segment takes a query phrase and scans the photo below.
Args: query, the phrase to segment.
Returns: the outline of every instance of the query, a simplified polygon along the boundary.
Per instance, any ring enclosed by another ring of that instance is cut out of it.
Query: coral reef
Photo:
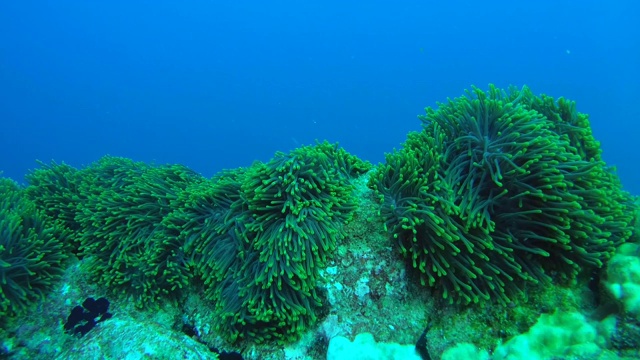
[[[181,165],[155,166],[109,155],[82,169],[51,162],[27,175],[28,187],[0,178],[0,356],[68,358],[224,358],[238,351],[246,359],[310,360],[344,356],[356,345],[359,353],[387,357],[400,343],[410,356],[417,341],[420,355],[441,358],[515,356],[526,345],[544,356],[638,356],[637,281],[638,202],[623,190],[613,168],[606,166],[585,114],[578,113],[572,101],[533,95],[529,88],[501,90],[491,86],[488,93],[475,88],[462,97],[425,111],[422,130],[410,134],[400,150],[386,156],[386,161],[375,168],[328,141],[301,147],[247,167],[222,171],[209,180]],[[98,317],[108,319],[88,332]],[[599,269],[608,263],[606,275]],[[22,317],[34,305],[37,310]]]

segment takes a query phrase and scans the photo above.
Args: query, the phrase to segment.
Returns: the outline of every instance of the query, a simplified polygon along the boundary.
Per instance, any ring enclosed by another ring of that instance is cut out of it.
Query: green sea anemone
[[[69,240],[73,243],[74,253],[79,245],[76,235],[80,229],[80,226],[75,219],[81,203],[85,200],[80,192],[80,188],[83,177],[81,176],[82,172],[71,166],[64,163],[59,164],[53,161],[49,165],[39,161],[40,167],[32,171],[25,176],[28,185],[25,189],[25,193],[28,198],[35,203],[38,210],[52,221],[56,222],[61,226],[69,230]]]
[[[465,96],[439,105],[438,109],[428,108],[422,117],[423,131],[410,134],[401,151],[387,155],[385,164],[380,166],[371,182],[381,201],[381,213],[387,229],[421,275],[422,282],[441,291],[443,296],[453,301],[465,303],[495,298],[506,302],[526,284],[550,282],[553,270],[559,277],[572,278],[583,268],[600,267],[617,245],[629,238],[634,210],[630,195],[622,190],[619,180],[600,158],[597,143],[593,139],[585,116],[576,112],[574,104],[565,100],[552,101],[547,97],[535,97],[528,89],[504,91],[491,87],[488,93],[475,88]]]
[[[117,292],[132,298],[138,307],[150,305],[161,297],[176,298],[187,284],[190,276],[188,260],[184,252],[183,245],[176,236],[169,236],[162,220],[172,212],[181,193],[189,185],[203,180],[199,175],[184,167],[176,165],[155,167],[122,158],[104,157],[99,162],[81,171],[84,178],[80,192],[85,199],[76,218],[81,228],[79,240],[81,244],[79,256],[85,259],[92,275],[98,282]]]
[[[321,306],[322,299],[317,290],[320,278],[319,269],[325,265],[338,240],[344,237],[343,226],[350,220],[355,206],[350,178],[370,169],[370,165],[352,156],[337,146],[325,142],[314,146],[305,146],[288,153],[277,153],[269,163],[255,163],[249,168],[223,172],[210,181],[192,186],[183,193],[183,205],[167,218],[167,227],[180,236],[191,256],[193,267],[205,286],[205,294],[216,306],[216,328],[231,341],[243,338],[259,342],[271,339],[285,340],[293,338],[315,321],[317,308]]]
[[[46,293],[62,275],[67,254],[65,243],[68,234],[64,228],[59,227],[56,223],[48,221],[47,217],[37,211],[35,204],[26,197],[23,191],[14,181],[4,178],[0,178],[0,316],[23,314],[33,302],[44,297]]]

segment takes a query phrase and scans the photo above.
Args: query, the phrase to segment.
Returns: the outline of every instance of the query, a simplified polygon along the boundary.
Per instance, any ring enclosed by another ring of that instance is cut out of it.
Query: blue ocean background
[[[575,99],[579,111],[590,114],[594,134],[601,143],[607,163],[616,166],[625,188],[640,195],[640,2],[636,1],[392,1],[77,1],[3,1],[0,5],[0,172],[21,182],[25,174],[38,166],[35,160],[64,162],[80,168],[107,154],[158,164],[181,163],[209,177],[222,169],[250,165],[254,160],[268,161],[276,151],[284,151],[319,140],[339,142],[346,150],[375,163],[383,161],[385,153],[399,147],[409,131],[421,129],[418,116],[424,108],[460,95],[473,84],[486,89],[491,82],[500,87],[528,85],[534,92]]]

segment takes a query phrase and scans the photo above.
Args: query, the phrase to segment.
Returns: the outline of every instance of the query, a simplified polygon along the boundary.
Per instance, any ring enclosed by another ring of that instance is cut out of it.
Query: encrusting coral
[[[616,175],[601,161],[598,143],[593,139],[586,115],[576,112],[574,103],[561,99],[556,102],[547,96],[535,97],[528,88],[503,91],[492,86],[487,94],[476,87],[465,96],[439,105],[438,110],[427,108],[422,120],[424,130],[409,135],[401,150],[388,155],[369,183],[377,191],[386,228],[396,241],[402,253],[411,259],[413,267],[419,270],[423,283],[441,290],[442,296],[456,302],[467,303],[495,298],[506,302],[527,283],[550,282],[552,270],[562,277],[573,279],[582,268],[600,267],[618,245],[631,236],[634,207],[630,194],[623,191]]]

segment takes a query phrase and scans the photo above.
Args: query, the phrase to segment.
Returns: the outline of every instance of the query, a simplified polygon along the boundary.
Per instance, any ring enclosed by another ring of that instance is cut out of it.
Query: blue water
[[[107,154],[148,162],[184,164],[209,177],[221,169],[249,165],[255,160],[268,160],[276,150],[285,151],[320,138],[339,143],[349,151],[373,162],[382,161],[385,153],[400,145],[409,130],[419,130],[422,108],[459,95],[471,85],[529,85],[534,92],[576,99],[579,111],[589,113],[596,138],[601,141],[606,162],[617,167],[625,188],[640,195],[640,65],[640,2],[636,1],[397,1],[88,1],[2,1],[0,5],[0,171],[18,181],[41,160],[63,161],[79,168]]]

